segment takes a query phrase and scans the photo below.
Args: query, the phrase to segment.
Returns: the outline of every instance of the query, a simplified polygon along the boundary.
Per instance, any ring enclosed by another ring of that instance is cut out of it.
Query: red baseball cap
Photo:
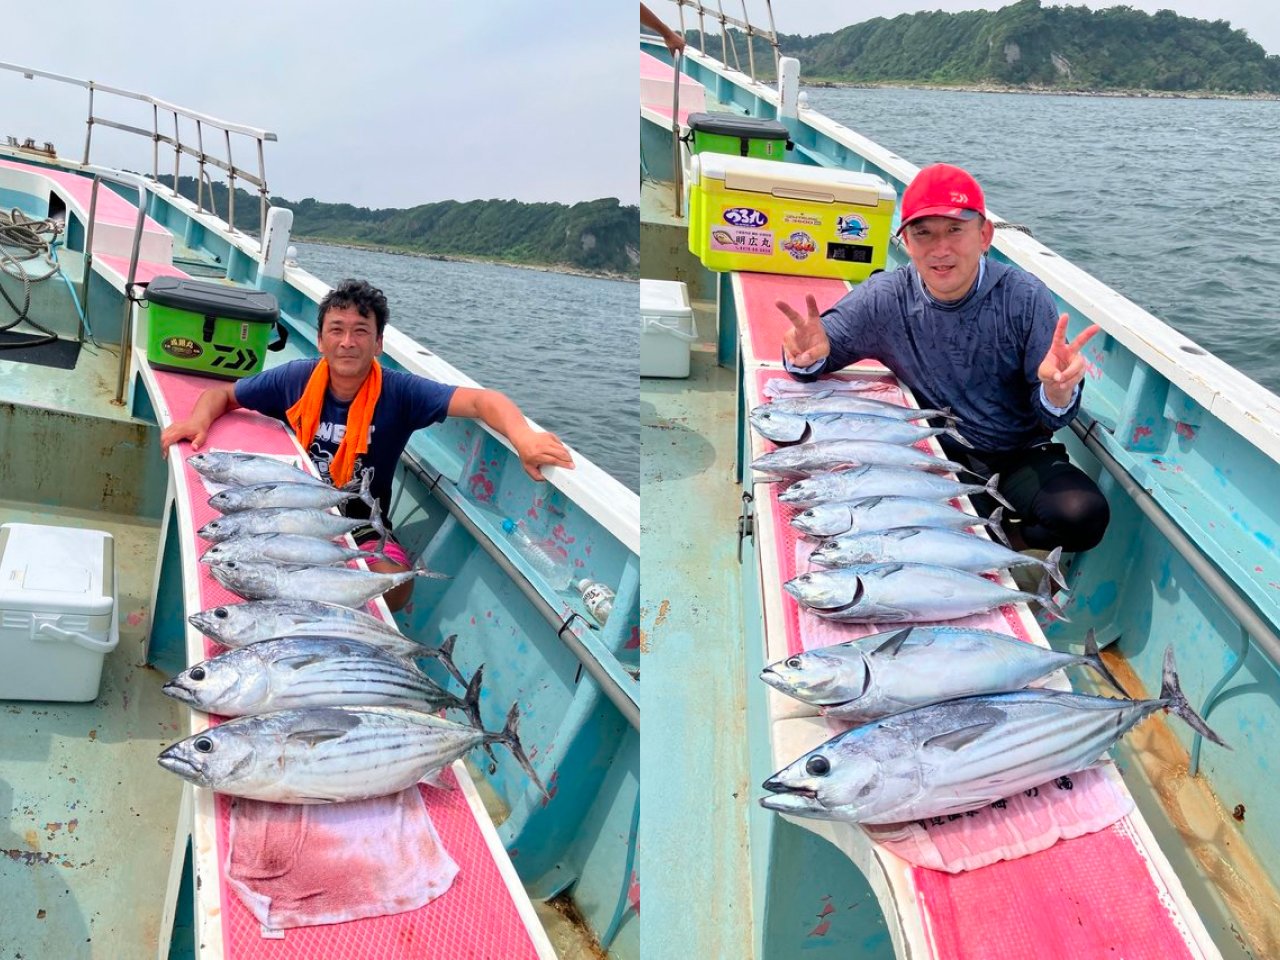
[[[913,220],[933,216],[938,216],[966,220],[985,215],[985,198],[980,186],[970,173],[956,166],[940,163],[923,168],[905,189],[902,198],[899,233]]]

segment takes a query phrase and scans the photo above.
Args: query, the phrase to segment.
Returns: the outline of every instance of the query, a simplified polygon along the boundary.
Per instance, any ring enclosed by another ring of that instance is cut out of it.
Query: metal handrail
[[[1251,636],[1258,647],[1276,666],[1280,667],[1280,638],[1244,596],[1196,546],[1190,538],[1146,489],[1145,490],[1093,434],[1098,424],[1096,420],[1087,428],[1076,419],[1069,425],[1090,452],[1094,454],[1144,515],[1188,564],[1214,596]]]
[[[682,51],[677,51],[673,58],[673,97],[672,120],[673,170],[674,192],[674,211],[677,218],[683,217],[683,174],[680,144],[679,97],[682,75]]]
[[[764,0],[769,24],[768,30],[755,27],[750,21],[745,0],[741,0],[743,12],[741,20],[725,13],[721,1],[717,0],[715,10],[698,0],[672,0],[677,4],[681,37],[685,35],[684,7],[688,7],[698,15],[699,51],[706,53],[705,15],[709,14],[720,24],[722,44],[720,61],[728,67],[729,61],[728,54],[732,40],[728,29],[731,25],[746,34],[749,74],[754,82],[756,78],[753,37],[758,36],[768,42],[773,49],[775,74],[778,69],[778,64],[781,54],[770,0]],[[740,69],[736,46],[733,47],[735,69]]]
[[[148,95],[99,83],[0,61],[0,69],[18,73],[30,80],[38,77],[85,88],[88,92],[87,127],[82,165],[90,165],[93,128],[95,124],[145,137],[153,142],[153,178],[159,182],[159,152],[161,143],[174,149],[173,192],[177,197],[181,158],[184,154],[196,158],[201,176],[197,178],[197,208],[204,213],[202,183],[206,165],[212,165],[227,173],[230,198],[234,197],[236,179],[244,180],[257,187],[260,198],[260,223],[264,228],[269,204],[269,194],[265,171],[264,142],[278,140],[274,132],[219,119]],[[95,95],[100,92],[142,102],[152,106],[152,129],[147,129],[97,116],[94,112]],[[257,143],[257,174],[235,168],[231,154],[231,134],[249,137]],[[204,152],[203,126],[213,127],[225,134],[226,159]],[[194,148],[181,140],[179,118],[189,119],[196,124],[197,144]],[[171,137],[159,131],[161,111],[173,116],[174,135]],[[234,231],[234,198],[229,202],[228,226]]]

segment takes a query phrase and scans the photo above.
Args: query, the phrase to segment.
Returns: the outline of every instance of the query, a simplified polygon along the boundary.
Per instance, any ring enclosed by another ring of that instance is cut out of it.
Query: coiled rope
[[[23,301],[20,308],[4,285],[0,285],[0,294],[16,315],[12,321],[0,324],[0,332],[6,332],[24,321],[43,334],[27,340],[0,344],[0,349],[24,348],[54,342],[58,339],[57,335],[29,316],[32,286],[61,274],[61,269],[52,251],[64,226],[57,220],[32,218],[16,208],[9,212],[0,211],[0,271],[23,284]]]

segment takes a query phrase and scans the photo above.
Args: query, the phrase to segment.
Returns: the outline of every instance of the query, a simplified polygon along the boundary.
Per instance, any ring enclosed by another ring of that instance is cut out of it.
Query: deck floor
[[[165,678],[145,664],[143,641],[159,534],[158,526],[135,518],[82,511],[71,511],[0,501],[0,523],[14,520],[108,530],[116,539],[121,644],[106,657],[99,699],[81,704],[0,700],[0,887],[4,900],[0,934],[0,959],[64,960],[155,957],[182,782],[158,767],[155,756],[178,737],[185,708],[160,693]]]
[[[650,956],[752,957],[752,925],[747,807],[751,795],[744,742],[746,694],[738,563],[733,535],[740,503],[733,474],[736,435],[733,372],[716,366],[713,345],[696,343],[689,380],[641,380],[642,498],[642,640],[645,728],[642,740],[642,816],[639,849],[645,913],[643,951]],[[716,327],[713,314],[699,309],[698,328],[709,342]]]

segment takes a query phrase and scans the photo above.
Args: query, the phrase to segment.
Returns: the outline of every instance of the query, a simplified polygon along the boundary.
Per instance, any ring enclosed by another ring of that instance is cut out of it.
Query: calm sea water
[[[387,294],[393,325],[483,385],[504,392],[543,428],[552,431],[630,488],[638,491],[639,459],[638,289],[637,284],[486,264],[448,262],[330,246],[299,243],[299,265],[330,284],[351,276],[368,280]]]
[[[1280,299],[1268,292],[1280,276],[1280,102],[1080,97],[906,90],[808,89],[810,105],[918,165],[941,161],[964,165],[983,183],[989,208],[1011,221],[1028,225],[1037,239],[1268,388],[1280,393]]]

